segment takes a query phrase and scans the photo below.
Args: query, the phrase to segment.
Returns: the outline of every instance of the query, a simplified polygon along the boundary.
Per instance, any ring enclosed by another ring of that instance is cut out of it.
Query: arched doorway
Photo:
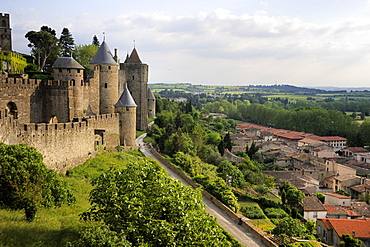
[[[16,104],[13,102],[9,102],[7,105],[7,110],[8,114],[14,118],[15,119],[19,118],[18,117],[18,112]]]

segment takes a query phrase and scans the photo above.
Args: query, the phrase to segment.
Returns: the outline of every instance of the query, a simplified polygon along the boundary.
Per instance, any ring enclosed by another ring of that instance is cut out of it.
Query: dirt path
[[[245,246],[254,247],[265,246],[260,240],[256,238],[249,232],[235,222],[207,198],[203,196],[203,200],[206,206],[206,211],[211,215],[216,217],[219,224],[227,231],[232,235],[241,243]],[[157,160],[159,164],[167,171],[170,177],[180,180],[184,185],[189,186],[189,184],[176,174],[163,163],[154,156],[150,151],[149,147],[143,145],[143,140],[146,135],[146,133],[137,138],[137,143],[140,147],[141,152],[146,156]]]

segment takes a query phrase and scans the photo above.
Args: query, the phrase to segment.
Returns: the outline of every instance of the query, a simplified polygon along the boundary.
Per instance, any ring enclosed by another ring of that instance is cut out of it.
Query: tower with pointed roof
[[[129,90],[126,86],[119,100],[115,105],[115,109],[118,114],[119,112],[120,126],[119,125],[120,132],[120,144],[123,146],[136,146],[136,108],[137,106]]]
[[[118,100],[118,65],[113,56],[107,44],[104,40],[98,50],[93,59],[90,63],[90,66],[92,73],[89,80],[90,80],[91,93],[90,94],[90,104],[92,111],[98,114],[109,114],[115,112],[114,105]]]
[[[143,63],[140,58],[135,47],[130,55],[126,58],[125,62],[120,64],[120,82],[119,82],[121,90],[125,84],[126,84],[131,93],[133,98],[137,105],[136,114],[136,128],[139,130],[146,130],[148,123],[148,100],[147,98],[148,94],[147,90],[148,76],[148,65]]]

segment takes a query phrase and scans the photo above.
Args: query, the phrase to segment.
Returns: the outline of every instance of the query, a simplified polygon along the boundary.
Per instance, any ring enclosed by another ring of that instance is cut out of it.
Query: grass
[[[272,231],[275,227],[275,226],[271,221],[271,220],[267,218],[265,219],[252,219],[250,220],[254,226],[255,225],[258,228],[264,231],[269,232],[267,231]]]
[[[77,200],[75,204],[58,208],[42,208],[38,210],[34,221],[30,223],[26,221],[23,210],[13,211],[2,209],[0,211],[0,247],[37,247],[41,246],[46,247],[65,247],[68,242],[78,239],[80,231],[85,228],[91,226],[95,223],[81,221],[79,215],[90,207],[88,200],[89,194],[92,188],[90,181],[102,173],[114,167],[121,168],[125,167],[127,163],[134,162],[143,159],[143,155],[137,151],[131,151],[126,153],[105,153],[97,155],[96,158],[89,160],[83,164],[69,171],[69,176],[61,175],[70,185],[70,187]]]

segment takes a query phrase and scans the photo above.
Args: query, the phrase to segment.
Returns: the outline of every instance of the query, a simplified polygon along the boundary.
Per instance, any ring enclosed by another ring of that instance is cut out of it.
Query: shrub
[[[266,208],[264,212],[265,212],[266,216],[269,218],[277,219],[281,219],[286,217],[289,216],[283,209],[279,208]]]
[[[262,210],[259,206],[243,206],[240,211],[241,211],[243,215],[251,219],[265,219],[266,217]]]

